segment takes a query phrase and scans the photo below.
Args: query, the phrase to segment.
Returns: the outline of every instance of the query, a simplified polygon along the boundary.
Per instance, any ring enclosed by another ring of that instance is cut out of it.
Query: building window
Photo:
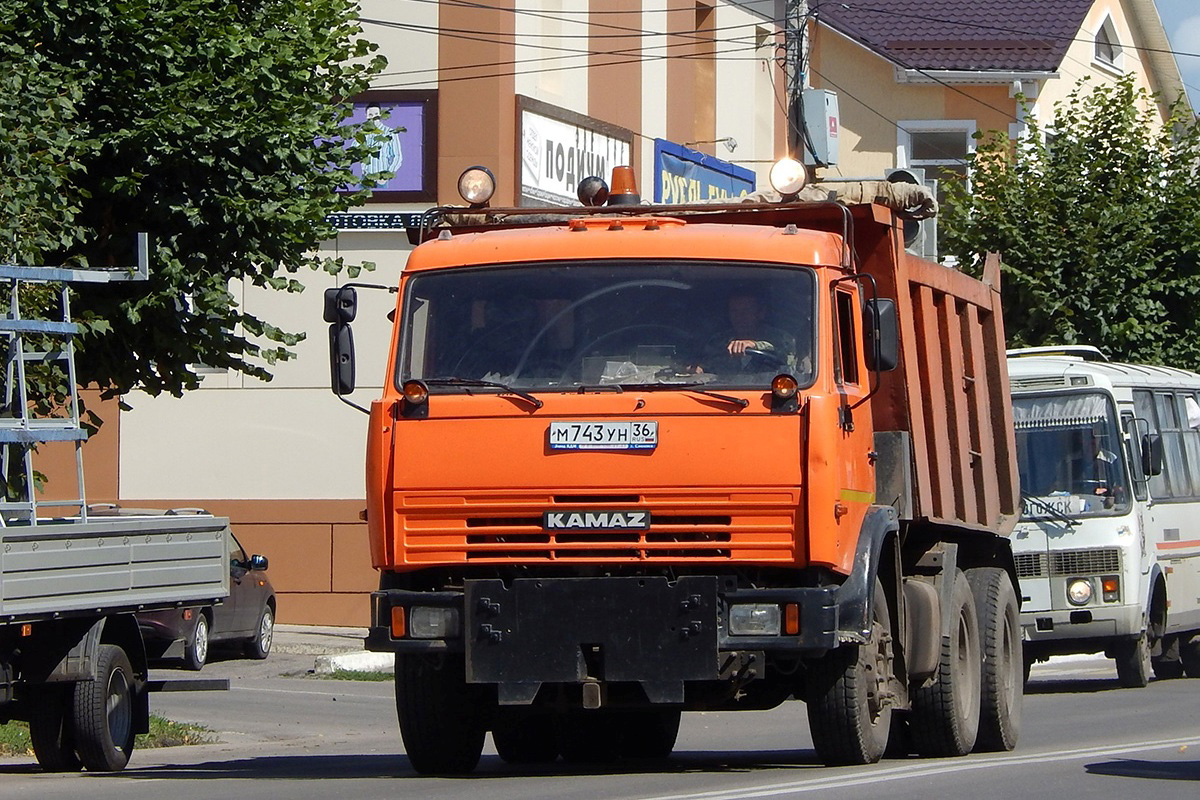
[[[972,137],[976,129],[974,121],[962,120],[901,121],[898,137],[897,166],[913,169],[923,169],[927,180],[937,180],[937,196],[939,203],[944,201],[944,184],[947,179],[968,178],[967,159],[974,150],[974,141]]]
[[[1099,64],[1117,70],[1121,69],[1121,60],[1122,50],[1111,17],[1107,17],[1101,25],[1095,36],[1094,57]]]

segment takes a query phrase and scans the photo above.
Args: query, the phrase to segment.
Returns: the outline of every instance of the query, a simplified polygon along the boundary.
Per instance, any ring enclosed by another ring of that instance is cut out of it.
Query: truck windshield
[[[431,380],[431,391],[487,391],[458,384],[433,385],[439,379],[487,380],[524,390],[633,385],[642,386],[765,387],[776,374],[792,373],[802,387],[813,383],[814,274],[810,269],[761,265],[622,261],[443,270],[416,274],[407,283],[397,382],[415,378]]]
[[[1130,500],[1123,439],[1118,428],[1111,398],[1099,393],[1014,396],[1013,405],[1018,463],[1025,519],[1062,516],[1077,517],[1128,513]]]

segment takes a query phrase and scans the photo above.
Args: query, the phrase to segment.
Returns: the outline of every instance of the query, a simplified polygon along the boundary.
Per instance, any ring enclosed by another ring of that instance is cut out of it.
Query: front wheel
[[[471,772],[479,762],[486,734],[484,701],[478,687],[466,684],[463,656],[397,654],[395,665],[395,693],[399,726],[406,753],[414,769],[421,774],[463,774]]]
[[[1149,641],[1147,632],[1143,631],[1138,637],[1121,641],[1115,649],[1114,657],[1120,686],[1127,688],[1140,688],[1148,685],[1151,671],[1151,661]]]
[[[125,768],[134,746],[134,701],[135,677],[127,655],[120,647],[110,644],[101,644],[97,649],[95,680],[76,682],[74,693],[73,724],[76,740],[76,750],[82,763],[89,771],[114,772]]]
[[[1172,635],[1162,638],[1161,643],[1161,654],[1157,656],[1151,655],[1152,668],[1155,677],[1160,680],[1182,678],[1185,673],[1181,657],[1181,642],[1179,636]]]
[[[273,609],[269,605],[264,607],[260,616],[255,635],[246,645],[245,652],[251,658],[261,660],[267,658],[271,650],[273,639],[274,615]]]
[[[978,620],[973,597],[965,573],[956,569],[950,607],[942,610],[952,621],[950,635],[942,640],[938,669],[930,678],[911,691],[912,710],[910,717],[910,730],[915,750],[925,756],[960,756],[971,752],[975,744],[979,728],[981,705],[981,667]]]
[[[812,738],[819,758],[827,765],[858,765],[877,762],[886,751],[892,723],[892,700],[889,686],[892,679],[892,640],[887,597],[881,582],[876,579],[871,636],[865,644],[843,644],[808,665],[805,699]]]

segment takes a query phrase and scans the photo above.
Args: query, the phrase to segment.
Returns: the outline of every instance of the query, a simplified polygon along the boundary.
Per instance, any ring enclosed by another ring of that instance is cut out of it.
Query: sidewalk
[[[384,671],[389,672],[393,669],[394,657],[391,653],[372,653],[364,650],[363,640],[367,633],[367,628],[349,628],[278,624],[274,628],[273,651],[278,653],[313,656],[315,660],[314,667],[317,673],[329,673],[337,670],[358,671]]]

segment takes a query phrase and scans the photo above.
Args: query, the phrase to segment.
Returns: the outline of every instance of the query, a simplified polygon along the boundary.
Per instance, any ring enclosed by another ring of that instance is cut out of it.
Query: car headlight
[[[779,635],[781,630],[781,617],[780,606],[773,604],[739,604],[731,607],[729,614],[729,634],[734,635],[750,636],[763,635]]]
[[[457,638],[460,634],[459,612],[456,608],[440,607],[426,607],[416,606],[409,610],[408,631],[410,638],[427,639]]]
[[[1074,605],[1081,606],[1085,605],[1092,599],[1093,593],[1093,588],[1091,582],[1086,579],[1078,578],[1070,581],[1067,586],[1067,598],[1070,603]]]

